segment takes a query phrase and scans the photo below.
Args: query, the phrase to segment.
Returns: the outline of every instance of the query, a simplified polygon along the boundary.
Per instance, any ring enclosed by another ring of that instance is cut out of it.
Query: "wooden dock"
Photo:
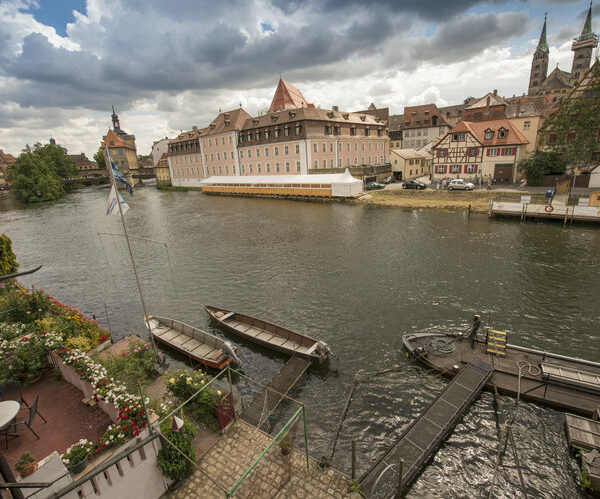
[[[517,217],[522,220],[538,218],[559,220],[565,223],[573,221],[593,222],[600,223],[600,207],[594,206],[583,206],[579,205],[575,206],[556,203],[551,205],[545,204],[527,204],[518,202],[500,201],[491,201],[489,208],[489,217],[499,216],[512,217]]]
[[[360,481],[362,490],[365,495],[372,498],[386,498],[395,496],[398,487],[399,477],[399,463],[403,459],[403,467],[400,493],[404,492],[417,476],[423,466],[434,454],[439,446],[451,432],[458,421],[466,412],[472,403],[477,398],[492,375],[494,368],[488,364],[475,360],[461,370],[457,376],[424,412],[406,429],[402,435],[365,474]]]
[[[584,469],[590,482],[591,489],[600,490],[600,421],[585,418],[571,414],[566,414],[565,419],[568,442],[570,447],[580,454],[581,465]]]
[[[310,365],[308,360],[294,356],[290,358],[282,368],[259,394],[254,399],[249,406],[245,407],[241,416],[245,421],[260,429],[267,430],[269,423],[269,417],[275,410],[289,391],[300,378]]]

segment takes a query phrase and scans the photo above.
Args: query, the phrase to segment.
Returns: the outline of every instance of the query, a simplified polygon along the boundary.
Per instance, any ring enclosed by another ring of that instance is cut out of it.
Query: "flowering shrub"
[[[220,399],[222,395],[221,391],[215,389],[211,386],[206,386],[212,378],[200,370],[194,372],[183,369],[181,370],[167,373],[164,377],[168,392],[182,402],[188,399],[202,388],[205,387],[202,391],[195,396],[185,407],[186,412],[198,422],[204,424],[207,428],[217,430],[217,423],[215,415],[215,405]]]
[[[27,332],[29,327],[22,324],[14,324],[0,323],[0,386],[13,379],[19,379],[25,384],[38,377],[47,366],[46,357],[46,349],[43,339],[37,334],[31,334]]]
[[[167,419],[160,426],[161,433],[179,449],[177,450],[168,443],[168,455],[163,448],[159,451],[158,460],[158,465],[162,472],[165,476],[177,481],[181,481],[192,473],[194,469],[192,463],[178,452],[180,451],[191,460],[195,461],[195,451],[193,445],[193,441],[195,433],[195,427],[188,421],[184,419],[184,426],[178,431],[171,430],[171,420]]]
[[[50,297],[38,289],[29,289],[21,286],[15,283],[10,284],[0,284],[0,310],[6,311],[3,319],[11,322],[26,323],[33,322],[43,317],[52,307]]]
[[[137,340],[131,343],[128,349],[120,354],[102,358],[98,360],[108,371],[114,377],[120,380],[131,392],[138,392],[138,381],[143,385],[150,383],[155,372],[154,366],[157,361],[157,357],[149,342],[145,341]]]

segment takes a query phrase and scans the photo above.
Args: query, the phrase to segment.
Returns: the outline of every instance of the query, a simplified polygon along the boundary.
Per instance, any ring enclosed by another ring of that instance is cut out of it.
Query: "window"
[[[464,141],[465,139],[465,133],[454,133],[452,136],[452,140],[455,141]]]
[[[249,158],[253,157],[251,155],[251,151],[252,150],[248,149],[247,154],[248,158]]]
[[[342,167],[343,166],[342,163],[342,158],[338,158],[338,167]]]
[[[412,160],[409,160],[409,164],[412,165],[413,165],[414,161],[415,160],[410,159]]]
[[[352,136],[356,136],[356,126],[355,128],[354,126],[350,128],[350,135]]]
[[[240,165],[240,172],[243,176],[245,173],[245,169],[244,165]]]
[[[257,131],[255,134],[255,139],[258,141],[259,140],[261,135],[260,132]]]
[[[506,129],[502,128],[498,131],[498,138],[501,139],[506,138],[508,132]]]
[[[342,152],[343,148],[343,144],[340,142],[338,142],[338,152]]]
[[[471,164],[472,165],[466,165],[465,173],[475,173],[475,165]]]
[[[318,161],[316,158],[314,161],[314,168],[317,169],[318,167]]]
[[[358,142],[355,142],[354,145],[355,146],[354,149],[356,151],[358,151]]]
[[[289,146],[285,145],[287,146],[284,146],[284,154],[287,155],[289,154]]]
[[[233,137],[229,136],[229,144],[233,143],[232,142],[232,138]]]
[[[451,168],[451,173],[456,174],[460,173],[460,166],[458,165],[452,165]]]
[[[288,137],[290,134],[290,129],[289,127],[285,127],[284,130],[284,136]]]
[[[274,132],[274,137],[277,138],[279,137],[280,133],[279,129],[275,129]]]
[[[279,163],[275,163],[275,169],[278,174],[280,171]]]
[[[596,97],[597,93],[597,91],[595,90],[587,90],[585,94],[585,99],[591,99]]]
[[[265,148],[264,153],[265,151],[265,157],[268,157],[269,155],[269,148]]]
[[[221,160],[220,159],[220,154],[221,153],[217,152],[217,161]]]
[[[330,160],[330,168],[333,168],[334,166],[334,160],[332,157]]]
[[[255,151],[256,153],[256,157],[259,158],[260,156],[260,149],[257,148]]]
[[[301,129],[301,125],[297,124],[296,123],[295,130],[295,135],[300,135]]]
[[[347,144],[347,151],[350,152],[351,148],[351,144],[349,141]]]
[[[447,149],[439,149],[438,148],[436,156],[440,158],[447,157]]]
[[[557,140],[557,135],[555,134],[550,134],[548,137],[548,143],[555,143]]]
[[[327,161],[328,160],[324,159],[322,161],[322,166],[323,168],[327,168]]]
[[[366,147],[365,146],[365,142],[363,142],[362,141],[361,146],[362,151],[365,151]]]
[[[270,173],[270,164],[268,163],[267,162],[265,166],[266,168],[266,172],[269,173]]]
[[[263,133],[265,134],[265,139],[269,139],[270,137],[270,132],[271,131],[267,130]]]
[[[296,161],[296,171],[299,172],[300,172],[301,168],[300,163],[300,161]]]
[[[354,165],[358,165],[358,157],[354,157]]]
[[[236,169],[234,164],[232,167],[232,174],[235,175],[236,173]]]
[[[330,152],[334,152],[334,144],[332,141],[330,144]]]
[[[445,173],[446,169],[447,168],[443,165],[436,165],[436,173]]]
[[[215,154],[211,153],[211,161],[214,161],[214,155]]]
[[[365,128],[364,132],[365,136],[370,136],[370,130],[369,128]]]
[[[252,174],[253,172],[253,166],[251,165],[249,165],[249,173]]]
[[[380,127],[377,131],[377,136],[380,137],[382,136],[383,132],[383,131]]]
[[[341,135],[341,127],[338,125],[337,124],[334,128],[334,131],[335,135]]]
[[[289,162],[285,162],[285,170],[286,172],[290,172],[290,164]]]
[[[531,122],[529,121],[525,121],[524,124],[524,130],[529,130],[531,125]]]
[[[230,153],[232,161],[234,158],[234,152],[232,151]]]
[[[300,148],[299,144],[296,144],[295,147],[295,153],[298,154],[300,153]]]
[[[475,157],[478,156],[478,148],[474,148],[472,147],[467,149],[467,156],[471,157]]]
[[[373,143],[369,142],[368,147],[369,151],[373,150],[372,149],[372,144]]]
[[[316,143],[313,143],[313,152],[317,153],[318,151],[318,143],[314,142]]]
[[[332,126],[330,125],[325,125],[324,128],[324,134],[327,135],[331,135],[332,133]]]
[[[486,130],[485,132],[484,139],[487,140],[491,140],[494,132],[491,130]]]
[[[257,164],[257,173],[261,173],[261,164],[259,164],[261,163]]]

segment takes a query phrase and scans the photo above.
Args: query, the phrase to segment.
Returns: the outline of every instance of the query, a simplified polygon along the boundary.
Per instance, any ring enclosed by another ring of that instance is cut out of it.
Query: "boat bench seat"
[[[214,360],[218,359],[223,353],[224,352],[220,349],[216,349],[218,350],[214,350],[207,358]]]
[[[600,374],[594,373],[550,363],[541,363],[540,365],[543,374],[547,376],[551,380],[565,384],[569,384],[586,388],[596,391],[600,391]]]
[[[229,312],[224,315],[220,317],[220,320],[224,321],[228,319],[234,315],[235,315],[235,312]]]

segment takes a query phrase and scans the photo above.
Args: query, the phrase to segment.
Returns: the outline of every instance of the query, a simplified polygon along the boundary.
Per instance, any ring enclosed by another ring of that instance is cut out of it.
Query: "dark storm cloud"
[[[600,3],[597,3],[592,5],[592,28],[593,26],[593,22],[595,18],[599,15],[600,15]],[[577,17],[578,20],[583,21],[584,21],[586,17],[589,10],[589,8],[585,8],[587,9],[581,11]]]
[[[414,15],[423,20],[432,21],[441,21],[463,13],[477,5],[505,4],[510,0],[372,0],[367,3],[362,0],[325,0],[316,3],[311,0],[273,0],[273,4],[285,13],[290,14],[299,10],[312,8],[321,12],[340,11],[349,11],[362,8],[367,4],[369,9],[379,9],[390,13]],[[519,0],[526,3],[526,0]]]

